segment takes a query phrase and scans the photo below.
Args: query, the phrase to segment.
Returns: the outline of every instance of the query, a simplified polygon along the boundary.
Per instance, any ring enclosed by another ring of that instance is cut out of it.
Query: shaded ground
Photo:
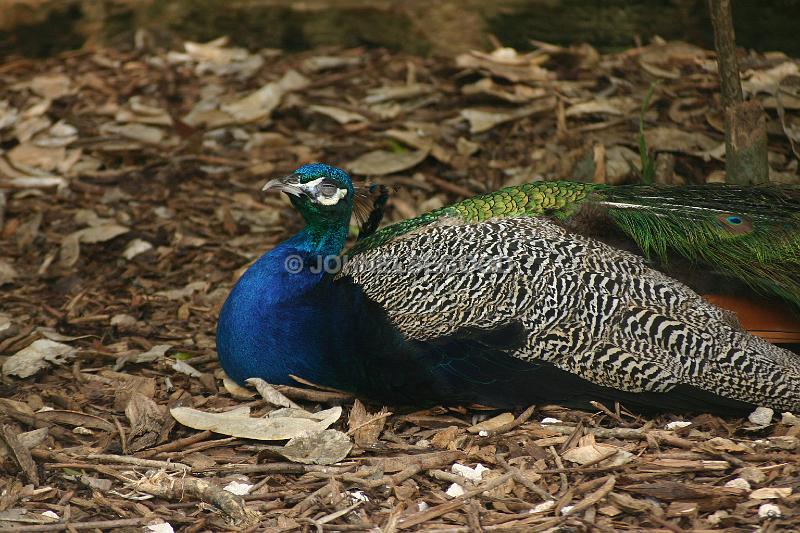
[[[409,53],[453,56],[467,49],[487,47],[493,37],[519,49],[530,50],[532,39],[564,44],[587,41],[604,51],[618,51],[632,45],[637,37],[646,42],[655,36],[689,41],[700,46],[714,47],[706,0],[519,0],[436,0],[317,0],[305,3],[288,0],[199,0],[179,2],[168,0],[4,0],[0,16],[0,54],[17,53],[33,57],[46,57],[89,44],[128,48],[143,32],[163,46],[183,40],[209,40],[228,33],[237,45],[249,47],[274,47],[298,51],[323,46],[378,46]],[[733,9],[737,41],[741,46],[762,51],[778,50],[797,56],[800,52],[800,44],[796,38],[796,18],[788,14],[800,12],[800,0],[761,0],[757,2],[739,2]]]
[[[299,227],[299,219],[283,199],[259,194],[263,181],[313,159],[344,165],[356,175],[396,186],[388,218],[401,219],[479,192],[546,177],[619,183],[638,179],[640,117],[659,183],[722,181],[722,136],[714,60],[706,51],[678,43],[662,43],[602,57],[587,45],[566,49],[546,46],[527,56],[508,50],[429,61],[379,50],[329,50],[291,56],[267,49],[256,53],[215,44],[167,52],[82,51],[44,61],[16,60],[0,65],[0,351],[4,377],[0,389],[0,530],[39,531],[124,527],[135,530],[164,521],[183,531],[223,530],[234,525],[269,530],[411,530],[480,531],[547,529],[576,531],[795,530],[800,496],[800,420],[790,415],[743,422],[709,416],[641,418],[620,409],[586,413],[539,405],[522,413],[489,413],[491,420],[475,427],[482,415],[462,410],[387,413],[338,394],[283,388],[283,392],[311,412],[329,408],[335,431],[326,446],[300,450],[192,429],[176,422],[169,410],[188,406],[207,413],[249,405],[253,416],[273,412],[276,402],[223,384],[214,352],[214,325],[219,307],[238,274],[258,255]],[[759,97],[769,112],[771,178],[796,184],[800,130],[800,62],[778,55],[742,57],[746,93]],[[234,481],[248,486],[243,500],[219,489]],[[659,82],[643,117],[640,108],[653,81]]]

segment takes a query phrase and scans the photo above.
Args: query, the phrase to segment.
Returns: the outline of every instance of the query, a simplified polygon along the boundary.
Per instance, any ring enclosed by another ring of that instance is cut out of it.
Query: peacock
[[[303,229],[256,260],[238,280],[220,311],[216,341],[221,367],[238,383],[255,376],[274,384],[294,384],[296,378],[389,405],[473,404],[502,408],[543,403],[584,407],[593,401],[620,402],[630,409],[741,413],[757,405],[800,412],[800,356],[746,331],[732,312],[713,305],[697,293],[738,294],[747,289],[788,302],[794,313],[800,306],[800,188],[789,186],[692,185],[679,187],[636,184],[615,186],[566,181],[543,181],[500,189],[377,229],[387,196],[385,190],[356,188],[345,170],[314,162],[265,185],[264,190],[284,192],[306,223]],[[359,239],[343,254],[354,210],[364,221]]]

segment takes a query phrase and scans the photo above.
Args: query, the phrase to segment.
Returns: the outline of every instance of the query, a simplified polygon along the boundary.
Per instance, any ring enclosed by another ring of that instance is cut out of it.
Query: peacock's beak
[[[262,191],[277,190],[295,196],[300,196],[307,193],[300,185],[299,178],[294,173],[283,177],[270,180],[263,186]]]

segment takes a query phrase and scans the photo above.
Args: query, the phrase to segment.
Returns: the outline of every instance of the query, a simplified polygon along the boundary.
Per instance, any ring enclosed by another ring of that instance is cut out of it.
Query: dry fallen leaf
[[[131,123],[119,125],[111,123],[107,123],[100,130],[107,135],[117,135],[132,140],[148,144],[159,144],[164,140],[165,136],[164,130],[156,127],[140,123]]]
[[[217,63],[228,63],[234,61],[240,61],[246,58],[249,54],[247,50],[242,48],[226,47],[229,41],[227,35],[205,43],[200,43],[189,41],[184,42],[184,48],[189,55],[196,61],[209,61]]]
[[[19,433],[12,425],[0,425],[0,443],[7,449],[8,453],[18,465],[20,470],[31,483],[36,487],[39,483],[39,479],[36,464],[33,459],[30,450],[24,445],[20,441],[18,437]]]
[[[130,241],[126,247],[122,254],[127,260],[131,260],[135,257],[152,249],[153,245],[147,241],[138,238]]]
[[[133,362],[138,363],[150,362],[164,357],[167,351],[173,347],[171,345],[163,344],[153,346],[151,349],[137,355],[133,360]]]
[[[800,417],[797,416],[790,412],[782,412],[781,415],[781,424],[791,426],[800,426]]]
[[[47,74],[37,76],[32,79],[29,84],[30,89],[37,94],[49,100],[53,100],[74,92],[71,79],[67,76],[63,74]]]
[[[641,105],[635,98],[625,96],[610,98],[594,98],[590,100],[573,104],[566,109],[565,114],[568,117],[577,117],[585,115],[594,115],[599,114],[608,115],[623,116],[628,114],[637,109]]]
[[[667,42],[661,41],[642,48],[639,56],[641,61],[646,63],[668,67],[672,65],[681,63],[690,64],[707,55],[707,51],[695,45],[680,41],[673,41]]]
[[[341,416],[342,408],[338,406],[312,414],[304,411],[289,409],[281,409],[272,412],[265,418],[253,418],[249,416],[249,408],[245,407],[222,413],[215,413],[205,412],[186,407],[178,407],[171,409],[170,413],[179,422],[184,425],[195,429],[206,430],[231,436],[261,440],[287,440],[308,433],[320,432],[326,429]]]
[[[515,417],[512,413],[503,413],[492,418],[485,420],[466,429],[471,433],[479,433],[483,431],[491,432],[514,421]]]
[[[249,483],[243,483],[236,481],[232,481],[222,489],[236,495],[243,496],[247,495],[250,491],[254,485]]]
[[[130,423],[130,432],[127,437],[129,441],[129,449],[135,452],[153,446],[157,441],[166,418],[165,409],[158,405],[150,398],[138,392],[133,392],[130,396],[124,411]]]
[[[0,286],[4,285],[8,283],[12,283],[19,275],[15,268],[10,264],[4,260],[0,259]]]
[[[238,101],[221,106],[221,109],[232,117],[234,122],[241,123],[253,122],[267,118],[278,105],[283,97],[287,92],[300,90],[308,86],[309,80],[294,70],[289,70],[279,81],[269,83]]]
[[[82,229],[74,232],[66,236],[62,241],[59,258],[60,264],[64,267],[71,267],[76,264],[80,256],[80,243],[96,243],[105,242],[131,231],[127,227],[112,223],[105,223],[100,225]]]
[[[336,107],[332,106],[316,105],[312,105],[308,107],[311,110],[329,117],[341,124],[345,124],[353,122],[367,122],[367,118],[360,114]]]
[[[365,102],[369,104],[377,104],[395,100],[403,100],[425,95],[432,93],[434,89],[432,85],[416,83],[402,86],[385,86],[369,90]]]
[[[522,84],[515,84],[510,87],[496,83],[490,78],[484,78],[474,83],[461,86],[462,93],[466,95],[484,95],[493,97],[511,103],[519,104],[527,102],[531,100],[545,96],[548,92],[543,88],[539,87],[535,88]]]
[[[766,487],[757,489],[751,492],[749,496],[752,499],[774,499],[785,498],[791,495],[793,491],[791,487]]]
[[[105,242],[110,240],[129,231],[129,228],[116,224],[103,224],[103,225],[91,227],[80,231],[80,242],[85,243],[96,243]]]
[[[797,77],[800,73],[800,66],[794,61],[786,61],[771,68],[764,70],[747,70],[744,74],[742,82],[742,88],[745,94],[755,94],[759,92],[765,92],[772,93],[776,91],[784,79],[792,76]]]
[[[18,334],[19,328],[17,324],[13,322],[11,317],[8,315],[0,312],[0,341],[4,340],[7,338],[12,337]]]
[[[40,176],[28,175],[18,171],[9,165],[3,157],[0,157],[0,185],[23,189],[34,188],[47,188],[56,187],[60,189],[64,187],[67,183],[65,179],[59,176],[47,175]]]
[[[250,378],[245,381],[255,387],[258,392],[267,403],[274,406],[301,409],[297,404],[278,391],[270,384],[260,378]]]
[[[43,147],[29,141],[18,145],[11,149],[8,153],[8,157],[11,163],[18,168],[31,167],[40,169],[49,172],[55,170],[66,157],[66,149],[63,147]]]
[[[474,51],[457,56],[456,65],[462,68],[474,69],[487,72],[494,76],[507,79],[512,82],[527,81],[542,81],[552,78],[553,74],[538,64],[546,60],[546,56],[536,56],[532,54],[522,55],[517,53],[513,48],[499,48],[488,54],[482,52]]]
[[[455,426],[449,426],[449,427],[437,432],[430,440],[433,447],[440,449],[446,449],[453,450],[457,449],[455,440],[462,431],[461,429]]]
[[[163,296],[170,300],[180,300],[190,296],[197,292],[206,292],[210,285],[208,282],[202,281],[189,282],[185,287],[178,289],[170,289],[156,292],[156,295]]]
[[[128,351],[119,355],[113,368],[114,371],[118,371],[124,367],[127,363],[135,363],[137,364],[151,362],[164,358],[167,351],[171,349],[172,345],[163,344],[153,346],[151,349],[144,352]]]
[[[42,116],[32,116],[26,115],[27,118],[22,119],[15,124],[15,133],[18,139],[22,143],[26,143],[39,133],[46,130],[51,127],[52,123],[49,118]]]
[[[173,121],[170,115],[164,108],[146,103],[141,96],[137,95],[130,98],[128,102],[128,106],[120,108],[115,117],[115,121],[119,123],[138,123],[165,126],[171,126]]]
[[[50,410],[43,410],[36,413],[35,417],[41,421],[68,425],[76,427],[91,428],[97,429],[108,432],[117,432],[116,426],[107,420],[97,416],[88,414],[78,411],[63,409],[52,409]]]
[[[348,66],[354,66],[360,64],[364,59],[360,57],[320,56],[316,56],[305,59],[302,63],[302,66],[305,71],[317,72],[336,69]]]
[[[271,450],[291,461],[304,464],[332,465],[346,458],[352,448],[352,443],[346,434],[331,428],[323,431],[300,435],[289,440],[284,447],[270,447]]]
[[[705,444],[716,450],[728,452],[748,452],[752,453],[752,449],[743,445],[722,437],[715,437],[708,440]]]
[[[60,365],[75,356],[76,349],[68,345],[46,339],[39,339],[7,359],[3,364],[2,369],[5,376],[16,376],[22,378],[27,378],[44,369],[49,368],[49,363]]]
[[[548,97],[539,100],[528,106],[516,109],[512,111],[491,111],[476,109],[465,109],[460,112],[461,117],[465,119],[469,122],[471,133],[480,133],[491,129],[503,123],[521,119],[531,115],[555,108],[556,100],[552,97]]]
[[[356,399],[351,410],[348,420],[348,432],[352,434],[357,445],[363,448],[374,445],[377,441],[384,427],[386,419],[390,413],[384,407],[378,414],[369,413],[362,402]]]
[[[618,447],[609,444],[595,443],[593,435],[587,435],[579,440],[579,446],[567,450],[561,454],[564,459],[582,465],[590,463],[602,466],[618,466],[626,464],[632,461],[634,457],[631,453]]]
[[[689,154],[696,154],[700,152],[707,152],[717,147],[721,142],[715,140],[701,132],[697,131],[685,131],[677,128],[664,126],[660,127],[650,128],[645,130],[645,139],[649,147],[656,151],[671,151]]]
[[[199,378],[203,376],[203,373],[199,371],[185,361],[181,360],[174,360],[171,365],[174,370],[189,376]]]
[[[19,443],[27,449],[31,449],[37,446],[43,442],[49,434],[49,429],[46,427],[34,430],[17,434],[16,437]],[[0,439],[0,459],[6,456],[10,451],[6,445]]]
[[[16,108],[11,106],[8,100],[0,100],[0,131],[16,123],[19,115],[19,110]]]
[[[401,152],[398,153],[378,150],[364,154],[346,166],[355,174],[376,176],[395,173],[410,169],[422,162],[428,155],[428,150],[421,150]]]
[[[256,395],[256,393],[242,386],[235,382],[226,375],[223,375],[223,386],[228,393],[235,399],[246,400],[253,399]]]

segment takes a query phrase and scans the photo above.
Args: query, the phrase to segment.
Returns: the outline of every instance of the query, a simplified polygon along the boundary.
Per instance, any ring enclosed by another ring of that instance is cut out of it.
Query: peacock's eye
[[[728,216],[726,219],[730,224],[737,225],[742,223],[743,222],[741,218],[737,216]]]
[[[320,186],[320,191],[323,196],[327,197],[331,197],[335,195],[338,191],[338,187],[334,184],[329,182],[323,182]]]

